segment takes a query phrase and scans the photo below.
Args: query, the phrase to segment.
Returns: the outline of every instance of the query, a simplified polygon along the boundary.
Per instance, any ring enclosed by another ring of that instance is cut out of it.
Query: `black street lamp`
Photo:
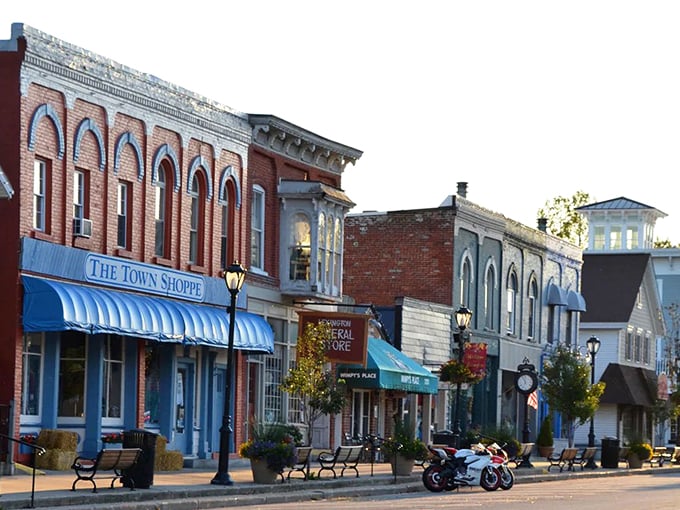
[[[473,312],[463,305],[455,313],[456,321],[459,331],[454,337],[458,345],[458,359],[459,363],[463,363],[465,342],[464,335],[464,331],[468,328]],[[461,424],[460,417],[460,396],[461,382],[456,382],[456,390],[454,414],[454,418],[455,420],[453,429],[454,437],[454,443],[456,448],[460,447]]]
[[[589,355],[590,355],[591,373],[591,387],[595,382],[595,358],[600,346],[600,342],[598,338],[592,335],[586,342]],[[590,422],[590,428],[588,436],[588,447],[595,447],[594,417],[594,412]],[[593,457],[590,457],[585,467],[587,468],[594,469],[598,467]]]
[[[230,409],[231,411],[231,388],[234,342],[234,333],[236,313],[236,304],[237,296],[243,285],[246,274],[246,270],[236,261],[224,271],[224,280],[231,297],[231,301],[228,310],[230,316],[228,338],[227,364],[226,373],[223,417],[220,432],[220,444],[218,466],[218,470],[215,477],[211,480],[211,484],[222,485],[233,485],[229,472],[229,450],[232,431]]]

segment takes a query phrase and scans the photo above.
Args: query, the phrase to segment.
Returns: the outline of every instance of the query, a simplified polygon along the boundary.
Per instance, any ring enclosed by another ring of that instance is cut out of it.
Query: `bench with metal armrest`
[[[337,478],[335,468],[342,466],[339,476],[344,476],[345,469],[353,469],[356,473],[356,477],[359,477],[357,466],[363,451],[363,446],[338,446],[334,452],[320,452],[318,459],[321,466],[318,472],[319,477],[324,470],[330,470],[333,474],[333,478]]]
[[[77,477],[72,484],[72,491],[76,491],[76,484],[81,480],[89,480],[93,485],[93,492],[97,492],[97,487],[95,482],[95,478],[112,478],[110,488],[113,488],[115,481],[123,477],[123,470],[130,469],[136,464],[142,451],[140,448],[125,448],[121,449],[102,449],[95,458],[77,457],[72,466]],[[134,480],[130,478],[130,489],[134,491]],[[109,471],[113,472],[102,476],[97,476],[102,472],[107,472]]]

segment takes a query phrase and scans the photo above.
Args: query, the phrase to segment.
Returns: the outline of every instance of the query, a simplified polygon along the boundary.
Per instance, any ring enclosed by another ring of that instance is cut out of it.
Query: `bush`
[[[542,423],[536,442],[537,446],[545,447],[549,447],[553,446],[554,440],[553,436],[551,415],[547,414]]]

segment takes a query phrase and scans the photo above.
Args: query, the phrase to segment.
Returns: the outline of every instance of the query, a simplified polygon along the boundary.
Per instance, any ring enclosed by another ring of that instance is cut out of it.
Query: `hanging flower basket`
[[[447,382],[455,384],[464,384],[462,383],[473,384],[479,382],[484,376],[484,374],[478,374],[471,371],[470,368],[463,363],[455,359],[452,359],[442,365],[439,373],[439,377],[442,382]]]

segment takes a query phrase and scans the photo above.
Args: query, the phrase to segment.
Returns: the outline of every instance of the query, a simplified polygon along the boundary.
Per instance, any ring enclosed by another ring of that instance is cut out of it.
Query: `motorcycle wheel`
[[[494,467],[490,468],[483,469],[480,480],[480,485],[484,490],[489,491],[494,491],[498,489],[500,485],[501,481],[501,477],[500,473],[498,469]]]
[[[441,492],[447,487],[448,477],[443,474],[445,469],[444,466],[438,465],[430,465],[423,471],[422,480],[426,489],[432,492]]]
[[[507,490],[511,489],[514,485],[514,473],[506,466],[500,467],[501,477],[500,488],[503,490]]]

